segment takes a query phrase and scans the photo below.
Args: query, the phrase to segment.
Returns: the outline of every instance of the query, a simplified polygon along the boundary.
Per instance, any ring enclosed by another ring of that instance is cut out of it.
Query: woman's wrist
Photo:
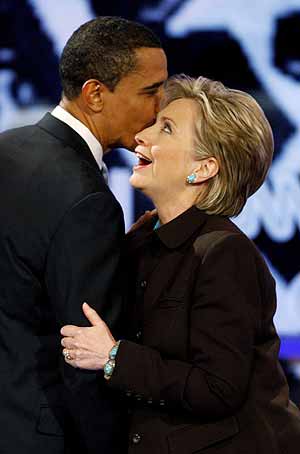
[[[111,377],[114,371],[116,362],[116,358],[118,351],[119,346],[121,341],[120,340],[116,342],[111,349],[108,356],[109,359],[108,360],[104,365],[103,372],[104,370],[104,378],[108,381]]]

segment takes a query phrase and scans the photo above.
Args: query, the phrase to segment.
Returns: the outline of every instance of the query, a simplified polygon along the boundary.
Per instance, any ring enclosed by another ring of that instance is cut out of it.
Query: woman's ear
[[[219,164],[216,158],[214,157],[208,157],[200,160],[202,161],[198,161],[197,164],[196,168],[194,170],[196,177],[194,182],[197,183],[201,183],[206,181],[212,178],[219,173]]]
[[[81,96],[83,101],[87,108],[91,109],[94,113],[98,113],[102,111],[104,102],[103,97],[104,91],[107,90],[106,86],[97,80],[95,79],[90,79],[83,84],[81,92]]]

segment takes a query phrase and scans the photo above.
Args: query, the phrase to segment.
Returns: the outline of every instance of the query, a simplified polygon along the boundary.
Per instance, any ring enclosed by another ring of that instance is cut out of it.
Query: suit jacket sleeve
[[[233,235],[223,240],[211,250],[198,270],[195,287],[192,295],[189,334],[189,358],[187,362],[162,357],[159,351],[127,341],[122,341],[118,352],[115,371],[109,383],[111,387],[130,390],[158,403],[184,409],[208,420],[225,417],[235,412],[244,401],[248,387],[253,361],[255,337],[259,328],[261,295],[257,275],[254,248],[250,241],[242,235]]]
[[[70,324],[85,326],[89,325],[82,312],[82,303],[86,301],[99,312],[115,334],[117,330],[122,306],[122,277],[120,269],[120,256],[124,230],[122,211],[111,192],[90,194],[74,205],[64,216],[52,240],[46,263],[46,282],[48,297],[57,317],[59,326]],[[119,452],[117,442],[121,438],[116,436],[119,426],[120,410],[117,393],[112,393],[105,385],[102,373],[75,369],[66,364],[62,358],[61,363],[63,380],[65,385],[64,396],[71,415],[86,446],[86,453],[98,453],[101,446],[109,453]]]

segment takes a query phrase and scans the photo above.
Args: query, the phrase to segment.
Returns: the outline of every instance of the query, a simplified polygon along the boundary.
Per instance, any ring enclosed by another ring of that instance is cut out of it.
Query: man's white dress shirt
[[[87,127],[80,121],[60,106],[58,104],[50,114],[65,123],[78,133],[83,139],[87,144],[97,163],[99,167],[103,174],[104,178],[107,183],[108,175],[107,168],[103,160],[103,149],[101,144]]]

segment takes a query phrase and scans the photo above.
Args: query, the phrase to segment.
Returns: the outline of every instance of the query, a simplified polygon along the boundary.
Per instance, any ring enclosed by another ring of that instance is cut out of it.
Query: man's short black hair
[[[96,79],[100,81],[104,84],[112,91],[123,77],[135,69],[137,61],[135,50],[142,47],[155,48],[161,48],[162,46],[158,37],[148,28],[141,24],[118,17],[108,16],[98,17],[80,26],[72,35],[64,47],[61,58],[59,67],[61,82],[64,94],[69,99],[74,99],[80,94],[83,83],[90,79]]]

